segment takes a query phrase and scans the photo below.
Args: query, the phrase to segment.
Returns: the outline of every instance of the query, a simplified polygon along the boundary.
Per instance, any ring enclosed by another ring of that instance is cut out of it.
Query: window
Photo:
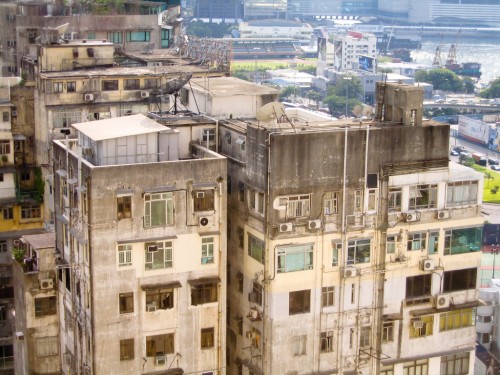
[[[447,293],[448,292],[458,291],[472,289],[476,289],[477,275],[477,268],[471,268],[467,269],[464,269],[452,271],[444,271],[443,292]]]
[[[95,31],[88,31],[87,34],[87,39],[92,40],[96,39],[96,36]]]
[[[370,345],[371,338],[370,340],[371,332],[371,327],[367,326],[369,327],[361,327],[360,334],[360,344],[359,344],[361,348],[367,347],[371,346]]]
[[[145,194],[144,198],[145,202],[145,206],[144,227],[152,227],[170,225],[174,225],[173,204],[173,197],[172,193],[158,193],[156,194]]]
[[[440,375],[465,375],[469,374],[469,364],[470,352],[464,352],[445,356],[441,356],[441,368]]]
[[[0,182],[4,182],[4,174],[2,173],[0,173]]]
[[[370,263],[370,255],[371,239],[361,239],[359,240],[354,240],[348,241],[347,264],[350,265],[364,263]]]
[[[6,252],[8,249],[8,245],[7,240],[0,240],[0,252]],[[4,311],[2,310],[0,310],[0,311]]]
[[[166,334],[151,336],[146,336],[146,356],[149,357],[161,356],[166,354],[170,354],[174,353],[174,333]]]
[[[36,353],[37,357],[43,357],[55,355],[58,355],[59,351],[58,349],[59,345],[58,338],[57,336],[52,336],[50,337],[36,338]]]
[[[377,198],[377,189],[369,189],[368,192],[368,205],[367,209],[370,211],[375,211],[377,207],[376,208]]]
[[[2,215],[4,220],[12,220],[13,218],[13,208],[11,207],[6,207],[2,208]]]
[[[161,48],[169,48],[169,43],[170,31],[167,29],[161,29]]]
[[[63,91],[63,82],[54,82],[53,85],[53,92],[56,93],[62,93]]]
[[[235,143],[240,146],[240,150],[243,151],[247,150],[246,149],[246,138],[244,137],[238,137]]]
[[[291,196],[284,198],[280,198],[280,205],[286,205],[287,209],[286,210],[286,214],[287,218],[309,217],[310,213],[310,195],[298,195],[296,196]]]
[[[328,353],[333,351],[333,331],[327,331],[325,332],[321,332],[320,340],[320,352],[323,353]]]
[[[118,266],[127,266],[132,264],[131,256],[132,254],[132,246],[131,244],[128,244],[124,245],[119,245],[118,248]]]
[[[292,245],[284,247],[278,247],[277,256],[277,272],[280,273],[292,272],[297,271],[308,270],[313,268],[313,245],[309,244],[304,245]]]
[[[419,360],[407,362],[406,361],[403,365],[403,375],[428,375],[428,360],[426,359],[421,359],[423,360]]]
[[[259,262],[263,264],[264,263],[265,245],[264,241],[261,240],[257,238],[250,234],[248,234],[248,255]]]
[[[430,296],[431,290],[431,277],[430,273],[425,275],[421,275],[409,277],[406,278],[406,299],[415,298],[425,296]]]
[[[154,78],[155,79],[145,79],[144,82],[144,88],[147,89],[154,89],[159,88],[159,80]]]
[[[2,121],[4,122],[8,122],[10,118],[9,113],[10,112],[5,111],[3,112],[2,113]]]
[[[67,82],[67,92],[76,92],[76,82],[72,81],[73,82]]]
[[[214,200],[215,198],[214,189],[209,189],[205,190],[199,190],[193,192],[194,198],[194,212],[205,211],[213,211],[215,206],[214,207],[215,202]]]
[[[462,309],[445,312],[440,314],[440,331],[445,331],[462,328],[474,326],[475,324],[475,318],[476,312],[474,308],[469,308],[465,309]]]
[[[299,291],[289,292],[289,315],[292,315],[310,312],[310,290],[303,290]]]
[[[294,336],[292,341],[293,355],[294,356],[306,355],[306,348],[307,336],[305,335],[300,335],[298,336]]]
[[[6,155],[10,154],[10,141],[8,140],[0,140],[0,154],[2,155]]]
[[[456,182],[452,182],[448,183],[447,190],[447,207],[451,207],[463,205],[477,204],[478,192],[478,181],[460,181]]]
[[[134,339],[132,338],[128,339],[120,340],[120,361],[134,359]]]
[[[340,253],[342,252],[342,243],[340,242],[333,241],[332,244],[332,266],[338,266],[339,254]]]
[[[213,263],[214,261],[214,238],[212,237],[206,237],[202,238],[202,249],[201,260],[201,264],[206,264]]]
[[[52,111],[53,125],[54,128],[61,128],[68,127],[71,125],[82,121],[82,116],[81,111],[73,111]]]
[[[330,286],[328,287],[323,287],[322,290],[322,307],[327,307],[334,306],[335,291],[335,287],[334,286]]]
[[[102,90],[105,91],[114,91],[118,90],[118,80],[104,80],[102,83]]]
[[[386,366],[381,366],[380,371],[380,375],[394,375],[394,365],[390,365]]]
[[[205,328],[201,329],[201,349],[213,348],[214,346],[214,329],[213,327],[211,328]]]
[[[383,343],[392,342],[394,341],[394,322],[392,321],[385,321],[383,322],[382,333],[382,341]]]
[[[24,170],[26,171],[21,171],[20,173],[20,177],[21,181],[29,181],[30,179],[30,171],[28,170]]]
[[[389,235],[387,236],[386,245],[386,250],[388,254],[393,254],[396,252],[397,240],[397,236],[393,235]]]
[[[198,305],[208,303],[217,302],[218,297],[217,288],[217,283],[212,282],[210,283],[205,283],[201,284],[193,285],[191,289],[191,305]]]
[[[202,130],[202,142],[206,142],[204,143],[210,142],[214,142],[215,140],[215,129],[209,128]]]
[[[263,215],[264,213],[264,193],[262,192],[257,191],[253,189],[248,189],[248,195],[249,201],[248,203],[250,211],[253,212]]]
[[[416,338],[433,335],[433,331],[434,315],[425,315],[410,321],[409,334],[410,338]]]
[[[129,292],[125,293],[120,293],[119,296],[119,313],[122,314],[129,313],[133,313],[134,311],[134,299],[133,292]]]
[[[108,39],[111,43],[116,44],[121,44],[123,43],[123,39],[122,32],[108,32]]]
[[[122,197],[117,197],[117,216],[118,220],[126,218],[131,218],[131,203],[132,197],[130,196],[120,196]]]
[[[257,304],[262,307],[263,291],[263,287],[258,282],[254,281],[253,280],[252,287],[252,291],[249,295],[249,302],[252,302]]]
[[[445,231],[444,251],[444,255],[451,255],[478,251],[481,249],[482,239],[482,227],[473,227],[471,228],[466,228],[449,230]]]
[[[407,251],[421,250],[425,250],[426,246],[426,233],[410,233],[409,235],[408,233]]]
[[[150,32],[148,31],[130,31],[126,32],[126,41],[129,42],[149,42],[150,40]]]
[[[24,205],[22,206],[21,207],[21,219],[30,219],[41,218],[41,210],[39,205]]]
[[[241,248],[243,248],[244,244],[244,229],[240,227],[237,228],[238,240],[238,246]]]
[[[438,253],[439,243],[439,232],[437,231],[432,231],[429,234],[428,254],[436,254]]]
[[[353,212],[355,213],[359,213],[363,212],[363,190],[355,190],[354,193],[354,208]]]
[[[409,195],[409,209],[421,209],[434,208],[436,207],[437,193],[437,183],[432,185],[424,185],[410,186]]]
[[[57,297],[54,296],[50,297],[44,297],[36,298],[34,299],[35,311],[35,317],[41,317],[45,316],[54,315],[56,314],[57,307],[56,303],[56,298]]]
[[[124,82],[124,90],[136,90],[140,89],[140,80],[138,79],[125,79]]]
[[[227,144],[229,145],[232,144],[232,137],[230,132],[226,132],[224,136],[225,139]]]
[[[245,190],[245,186],[243,182],[239,182],[238,185],[238,197],[240,202],[244,202],[245,200],[245,193],[244,195]]]
[[[146,289],[146,311],[150,312],[159,309],[170,309],[174,307],[174,288],[160,288],[156,289]]]
[[[341,192],[326,192],[324,196],[324,214],[327,215],[334,215],[338,214],[339,205],[340,193]]]
[[[145,243],[145,269],[148,270],[171,268],[173,265],[173,241],[162,241],[154,243]]]

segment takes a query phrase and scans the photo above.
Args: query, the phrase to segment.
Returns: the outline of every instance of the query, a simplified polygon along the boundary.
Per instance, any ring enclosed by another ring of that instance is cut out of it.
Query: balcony
[[[16,187],[15,192],[15,196],[18,203],[41,203],[43,200],[43,193],[38,191],[22,191]]]

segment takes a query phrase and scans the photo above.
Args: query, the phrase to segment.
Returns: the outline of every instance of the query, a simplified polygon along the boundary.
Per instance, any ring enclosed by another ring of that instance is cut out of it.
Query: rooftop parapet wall
[[[424,89],[419,87],[411,85],[376,82],[377,101],[376,118],[380,121],[385,121],[410,126],[422,126],[423,110],[423,97]]]

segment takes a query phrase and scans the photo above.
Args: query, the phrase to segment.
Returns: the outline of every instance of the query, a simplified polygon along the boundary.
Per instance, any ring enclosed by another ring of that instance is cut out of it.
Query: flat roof
[[[208,91],[212,94],[223,96],[226,95],[237,95],[252,94],[257,95],[274,94],[278,94],[279,90],[266,86],[257,84],[233,77],[211,77],[207,78],[195,78],[190,80],[192,89],[198,91]]]
[[[95,121],[72,124],[73,127],[90,138],[96,141],[123,137],[150,133],[165,132],[171,132],[173,130],[141,114],[137,114],[135,115],[125,116]]]

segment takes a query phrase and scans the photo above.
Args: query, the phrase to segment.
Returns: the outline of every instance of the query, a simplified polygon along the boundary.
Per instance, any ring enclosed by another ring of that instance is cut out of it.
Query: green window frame
[[[250,234],[248,234],[248,255],[259,262],[263,264],[264,263],[265,249],[265,242]]]
[[[129,42],[149,42],[150,40],[150,31],[127,31],[126,34],[126,41]]]

